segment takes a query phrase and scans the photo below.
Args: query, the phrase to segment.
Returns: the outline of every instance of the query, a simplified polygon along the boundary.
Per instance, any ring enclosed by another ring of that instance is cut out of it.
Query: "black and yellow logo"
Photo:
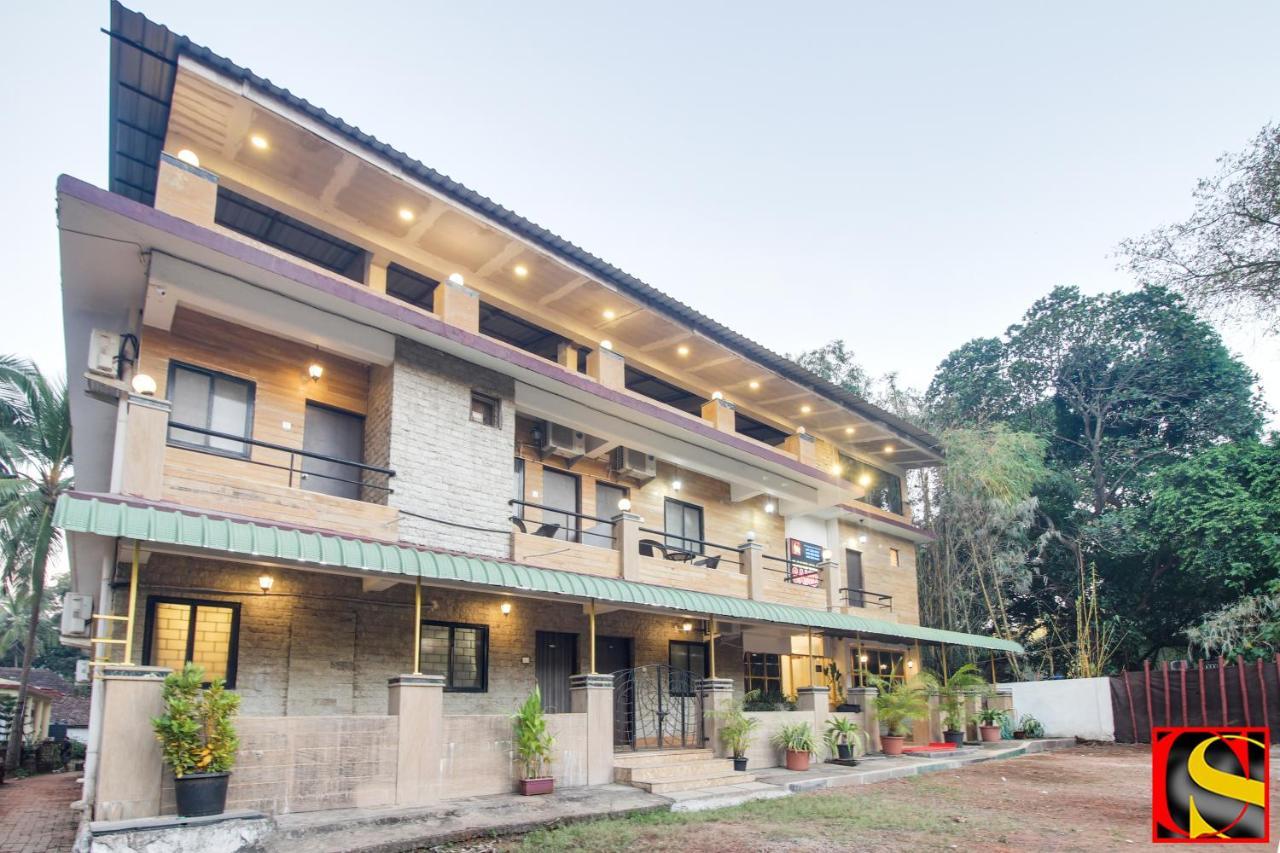
[[[1156,728],[1153,733],[1153,840],[1157,842],[1269,842],[1268,730],[1264,728]]]

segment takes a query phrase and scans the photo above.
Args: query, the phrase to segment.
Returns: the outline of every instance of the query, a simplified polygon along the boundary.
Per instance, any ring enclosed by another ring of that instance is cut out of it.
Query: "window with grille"
[[[217,678],[225,679],[227,687],[233,688],[235,683],[239,625],[239,605],[234,603],[153,597],[148,600],[143,656],[144,664],[180,670],[188,660],[203,669],[206,684]]]
[[[782,693],[781,656],[777,654],[763,653],[745,653],[744,658],[744,692],[759,691],[762,696]]]
[[[420,668],[424,674],[444,675],[446,692],[487,692],[487,662],[488,628],[484,626],[442,622],[424,622],[422,626]]]

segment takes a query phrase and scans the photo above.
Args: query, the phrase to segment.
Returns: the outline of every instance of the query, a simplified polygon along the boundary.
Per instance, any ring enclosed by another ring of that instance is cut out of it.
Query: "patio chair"
[[[694,561],[693,565],[710,569],[716,569],[721,559],[721,555],[713,555]]]
[[[561,527],[560,523],[542,523],[533,533],[533,535],[549,538],[554,537]],[[510,520],[515,524],[522,533],[529,533],[526,525],[525,520],[513,515]]]
[[[643,539],[638,542],[639,552],[642,556],[653,557],[660,555],[664,560],[667,556],[667,550],[665,545],[657,540],[649,539]]]

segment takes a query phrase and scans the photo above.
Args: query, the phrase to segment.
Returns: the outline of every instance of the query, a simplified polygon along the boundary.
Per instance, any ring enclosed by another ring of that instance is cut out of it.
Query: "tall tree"
[[[45,574],[50,553],[58,548],[61,541],[52,520],[57,498],[71,486],[71,425],[66,385],[46,379],[31,362],[10,357],[0,357],[0,542],[4,543],[7,569],[16,572],[29,597],[30,606],[15,717],[23,719],[44,601]],[[21,738],[11,738],[7,746],[6,767],[15,767],[21,758]]]
[[[844,340],[834,340],[813,350],[786,356],[800,365],[834,384],[862,397],[868,397],[871,389],[871,377],[857,361],[851,347]]]
[[[1190,218],[1121,244],[1129,265],[1141,280],[1167,285],[1186,295],[1194,304],[1233,318],[1262,317],[1273,333],[1280,332],[1280,123],[1265,126],[1245,150],[1219,157],[1219,174],[1199,182],[1194,192],[1195,209]]]

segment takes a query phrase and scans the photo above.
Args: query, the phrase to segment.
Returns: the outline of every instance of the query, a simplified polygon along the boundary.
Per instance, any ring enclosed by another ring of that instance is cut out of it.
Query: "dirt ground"
[[[731,853],[735,851],[906,851],[935,850],[1034,851],[1113,851],[1150,843],[1150,756],[1146,746],[1082,745],[1067,750],[989,762],[952,771],[865,786],[826,790],[711,812],[690,814],[659,813],[622,820],[602,821],[546,830],[491,846],[479,845],[469,849],[525,850],[664,851]],[[1273,773],[1273,802],[1278,791]]]

